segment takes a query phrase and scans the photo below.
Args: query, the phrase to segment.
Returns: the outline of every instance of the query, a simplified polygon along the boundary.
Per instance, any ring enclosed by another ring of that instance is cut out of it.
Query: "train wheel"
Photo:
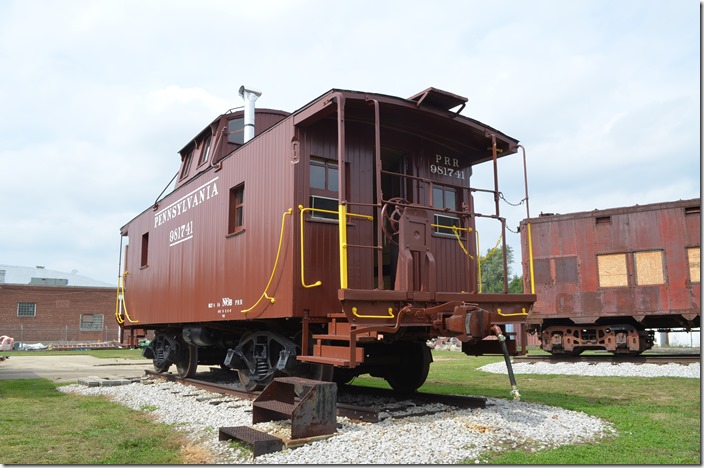
[[[196,346],[181,342],[181,347],[178,359],[176,361],[176,365],[179,377],[184,378],[189,378],[196,374],[198,363],[198,349]]]
[[[430,363],[432,362],[432,355],[430,349],[425,343],[402,343],[395,345],[394,352],[399,359],[398,365],[390,367],[385,376],[385,379],[394,390],[401,393],[410,393],[414,392],[423,385],[429,372]]]
[[[273,380],[275,374],[271,374],[269,377],[262,380],[257,379],[253,379],[251,374],[248,369],[238,369],[237,371],[238,373],[240,384],[245,391],[250,392],[263,389]]]
[[[153,367],[155,372],[160,373],[167,372],[173,362],[169,359],[175,353],[175,343],[170,334],[164,333],[158,333],[153,341],[151,345],[153,349]]]

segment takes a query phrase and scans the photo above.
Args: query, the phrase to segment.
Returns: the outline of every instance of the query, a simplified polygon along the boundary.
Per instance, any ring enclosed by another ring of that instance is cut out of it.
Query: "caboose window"
[[[142,237],[141,250],[141,267],[145,267],[148,266],[148,255],[149,237],[149,233],[145,233]]]
[[[311,196],[311,208],[322,210],[331,211],[335,213],[316,211],[311,211],[311,218],[316,219],[329,219],[338,220],[338,200],[335,199],[317,196]]]
[[[441,234],[445,234],[454,235],[454,231],[451,226],[460,227],[460,222],[459,218],[435,214],[434,216],[435,232]]]
[[[236,118],[228,121],[228,126],[227,130],[228,134],[228,142],[233,143],[240,144],[244,143],[244,118]]]
[[[200,155],[199,161],[199,165],[206,163],[208,161],[211,148],[211,138],[209,135],[203,144],[203,148]]]
[[[336,161],[318,158],[311,158],[309,171],[310,183],[310,206],[315,209],[331,211],[336,213],[329,213],[317,211],[312,211],[311,215],[311,219],[338,219],[337,210],[338,212],[338,166]]]
[[[457,195],[455,189],[436,185],[433,188],[433,207],[440,210],[447,210],[456,211],[457,205]],[[460,221],[458,217],[436,214],[434,216],[434,232],[440,234],[455,235],[452,226],[460,227]]]
[[[229,210],[228,231],[230,234],[238,232],[243,230],[244,222],[244,183],[231,189],[229,197]]]
[[[457,204],[456,199],[456,192],[454,188],[450,188],[441,186],[433,186],[433,207],[440,209],[447,209],[451,210],[456,211]]]
[[[310,185],[311,189],[316,189],[324,191],[338,193],[338,168],[337,163],[330,160],[316,159],[311,159],[310,164]]]
[[[190,168],[193,152],[191,151],[183,158],[182,163],[182,165],[180,174],[179,179],[183,179],[188,175]]]

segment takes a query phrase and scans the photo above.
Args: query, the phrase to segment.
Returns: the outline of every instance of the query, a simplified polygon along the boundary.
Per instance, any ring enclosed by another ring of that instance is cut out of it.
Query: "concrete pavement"
[[[15,355],[11,352],[4,352],[0,354],[10,358],[0,361],[0,380],[13,379],[22,379],[45,378],[58,383],[76,382],[79,378],[90,377],[95,377],[113,379],[122,379],[143,377],[146,369],[153,370],[152,360],[140,359],[98,358],[87,355],[32,356],[28,355]]]

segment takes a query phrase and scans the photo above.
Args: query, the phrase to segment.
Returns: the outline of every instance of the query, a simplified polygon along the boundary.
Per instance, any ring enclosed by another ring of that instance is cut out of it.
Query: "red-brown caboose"
[[[557,215],[546,215],[521,221],[523,249],[524,283],[529,291],[532,279],[538,299],[527,320],[531,329],[540,333],[541,348],[554,354],[578,354],[587,349],[602,349],[618,354],[639,354],[653,346],[655,330],[690,329],[700,327],[700,244],[701,230],[700,199],[685,200]],[[532,240],[533,262],[529,257],[528,244]]]
[[[146,353],[160,372],[175,364],[181,376],[191,375],[198,364],[217,364],[237,370],[247,388],[268,383],[278,373],[328,379],[334,367],[336,381],[346,381],[363,372],[384,378],[397,390],[414,390],[424,383],[432,357],[425,341],[435,336],[458,336],[467,354],[499,353],[499,342],[493,336],[508,323],[523,322],[536,296],[529,294],[483,294],[479,293],[475,218],[493,219],[505,228],[499,209],[497,158],[515,154],[518,141],[460,113],[467,99],[432,87],[408,99],[385,95],[333,89],[293,113],[253,108],[259,92],[240,88],[246,108],[220,115],[181,150],[181,166],[174,190],[123,227],[121,233],[128,245],[124,250],[122,291],[117,317],[127,334],[146,329],[156,334]],[[474,164],[493,164],[494,179],[470,184]],[[493,197],[497,204],[488,214],[474,211],[474,196],[478,191]],[[516,341],[508,338],[509,349],[516,353]]]

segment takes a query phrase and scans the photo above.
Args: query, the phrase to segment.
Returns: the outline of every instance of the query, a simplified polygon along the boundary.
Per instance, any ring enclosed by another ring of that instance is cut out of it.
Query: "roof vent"
[[[68,286],[68,279],[62,278],[50,278],[32,277],[28,284],[34,286]]]
[[[417,108],[423,105],[430,106],[449,111],[449,110],[461,105],[460,109],[455,113],[458,114],[465,108],[468,99],[458,95],[431,87],[409,98],[412,101],[416,101]]]

